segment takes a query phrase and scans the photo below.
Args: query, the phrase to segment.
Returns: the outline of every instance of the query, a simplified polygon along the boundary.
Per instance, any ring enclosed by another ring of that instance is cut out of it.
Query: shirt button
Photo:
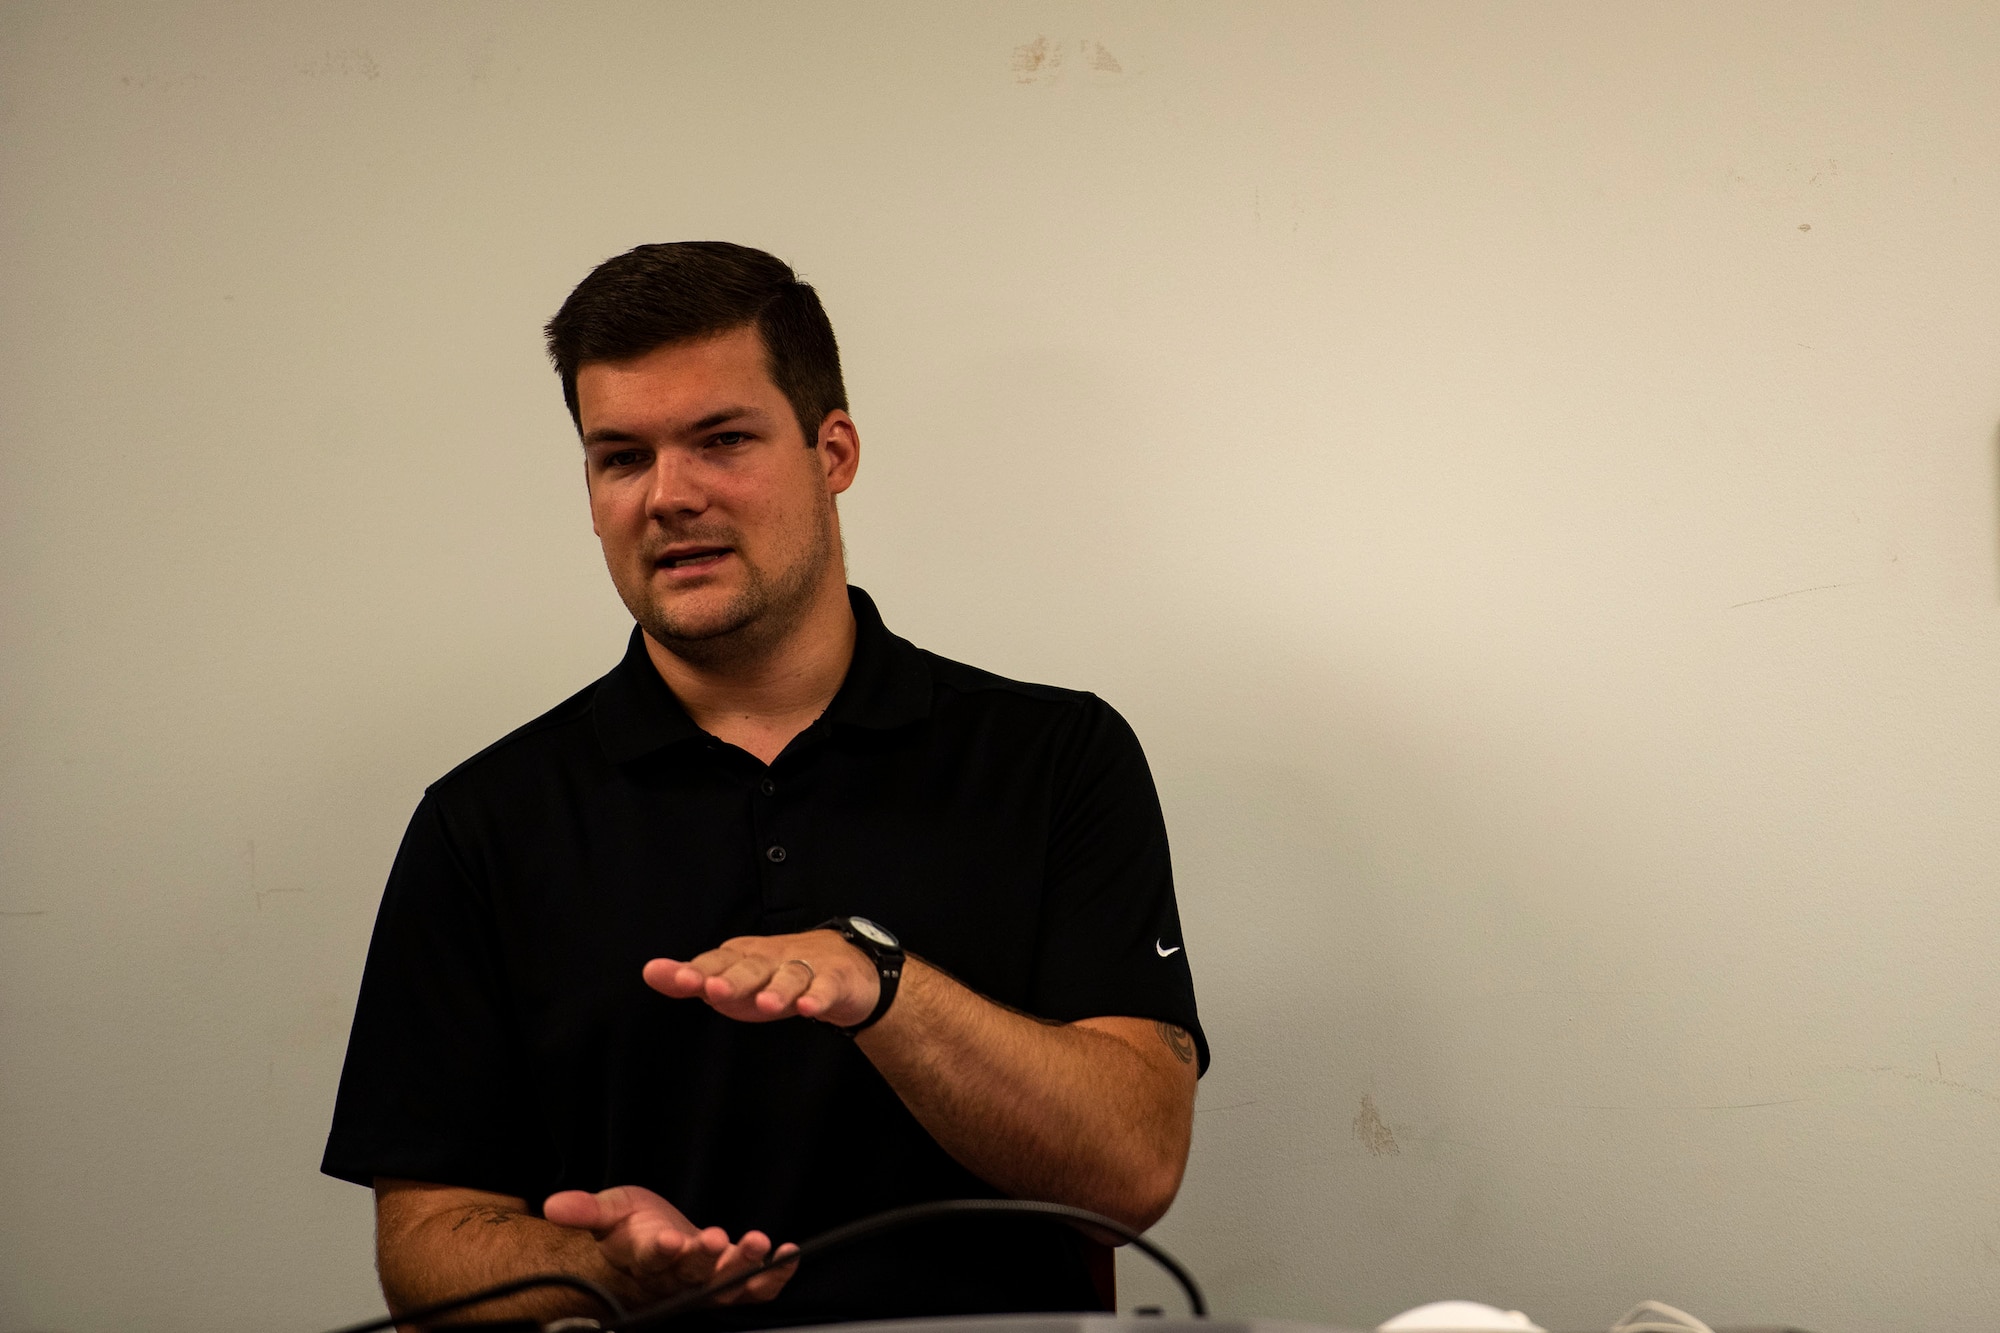
[[[781,863],[786,859],[787,853],[785,848],[780,845],[771,845],[766,852],[767,859],[773,863]]]
[[[760,784],[760,790],[766,797],[774,795],[777,788],[775,783],[771,778],[765,777]]]

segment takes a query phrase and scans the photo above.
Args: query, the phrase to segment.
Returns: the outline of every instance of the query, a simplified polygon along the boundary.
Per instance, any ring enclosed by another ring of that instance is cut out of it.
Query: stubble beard
[[[830,512],[822,508],[816,515],[808,545],[797,561],[771,575],[744,562],[745,578],[733,597],[719,611],[696,618],[678,615],[651,596],[650,583],[643,583],[632,593],[620,590],[629,611],[647,635],[676,657],[698,668],[713,669],[751,662],[770,653],[799,627],[806,617],[821,580],[840,555]],[[709,540],[689,534],[676,540]]]

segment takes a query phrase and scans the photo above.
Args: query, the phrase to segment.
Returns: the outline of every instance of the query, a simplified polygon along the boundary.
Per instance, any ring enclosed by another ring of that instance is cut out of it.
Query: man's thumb
[[[548,1196],[543,1207],[543,1215],[546,1220],[557,1225],[596,1232],[614,1226],[623,1215],[623,1211],[609,1206],[611,1200],[582,1190],[568,1190]],[[617,1191],[606,1191],[607,1196]]]

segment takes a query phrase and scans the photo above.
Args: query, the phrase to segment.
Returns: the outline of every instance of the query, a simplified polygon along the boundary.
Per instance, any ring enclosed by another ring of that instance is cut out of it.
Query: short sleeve
[[[492,1191],[531,1200],[550,1175],[548,1137],[535,1120],[533,1095],[524,1085],[518,1028],[507,1005],[492,913],[454,850],[434,791],[419,805],[396,857],[375,923],[321,1171],[365,1186],[381,1175]]]
[[[1136,735],[1115,709],[1089,695],[1055,787],[1049,842],[1043,934],[1039,944],[1033,1012],[1060,1021],[1118,1015],[1155,1019],[1186,1029],[1195,1040],[1203,1073],[1210,1063],[1209,1048],[1198,1019],[1191,971],[1179,919],[1165,824],[1151,775]]]

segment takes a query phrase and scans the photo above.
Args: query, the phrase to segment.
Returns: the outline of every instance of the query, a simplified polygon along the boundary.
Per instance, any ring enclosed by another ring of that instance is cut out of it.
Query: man
[[[1185,1164],[1197,1071],[1207,1062],[1175,909],[1163,823],[1140,749],[1123,720],[1093,696],[1003,680],[925,653],[887,632],[867,595],[846,586],[837,505],[860,459],[831,329],[814,293],[772,256],[730,244],[642,245],[589,274],[548,325],[549,346],[581,437],[591,515],[613,582],[637,623],[624,662],[596,684],[459,767],[427,791],[397,856],[375,928],[323,1170],[376,1190],[380,1278],[396,1311],[532,1272],[569,1271],[643,1304],[747,1270],[789,1243],[873,1212],[931,1198],[1013,1196],[1073,1203],[1144,1229],[1172,1202]],[[1005,1220],[932,1227],[761,1276],[737,1293],[739,1325],[1020,1309],[1104,1309],[1108,1253],[1064,1229]],[[479,1315],[599,1313],[560,1290],[483,1308]]]

